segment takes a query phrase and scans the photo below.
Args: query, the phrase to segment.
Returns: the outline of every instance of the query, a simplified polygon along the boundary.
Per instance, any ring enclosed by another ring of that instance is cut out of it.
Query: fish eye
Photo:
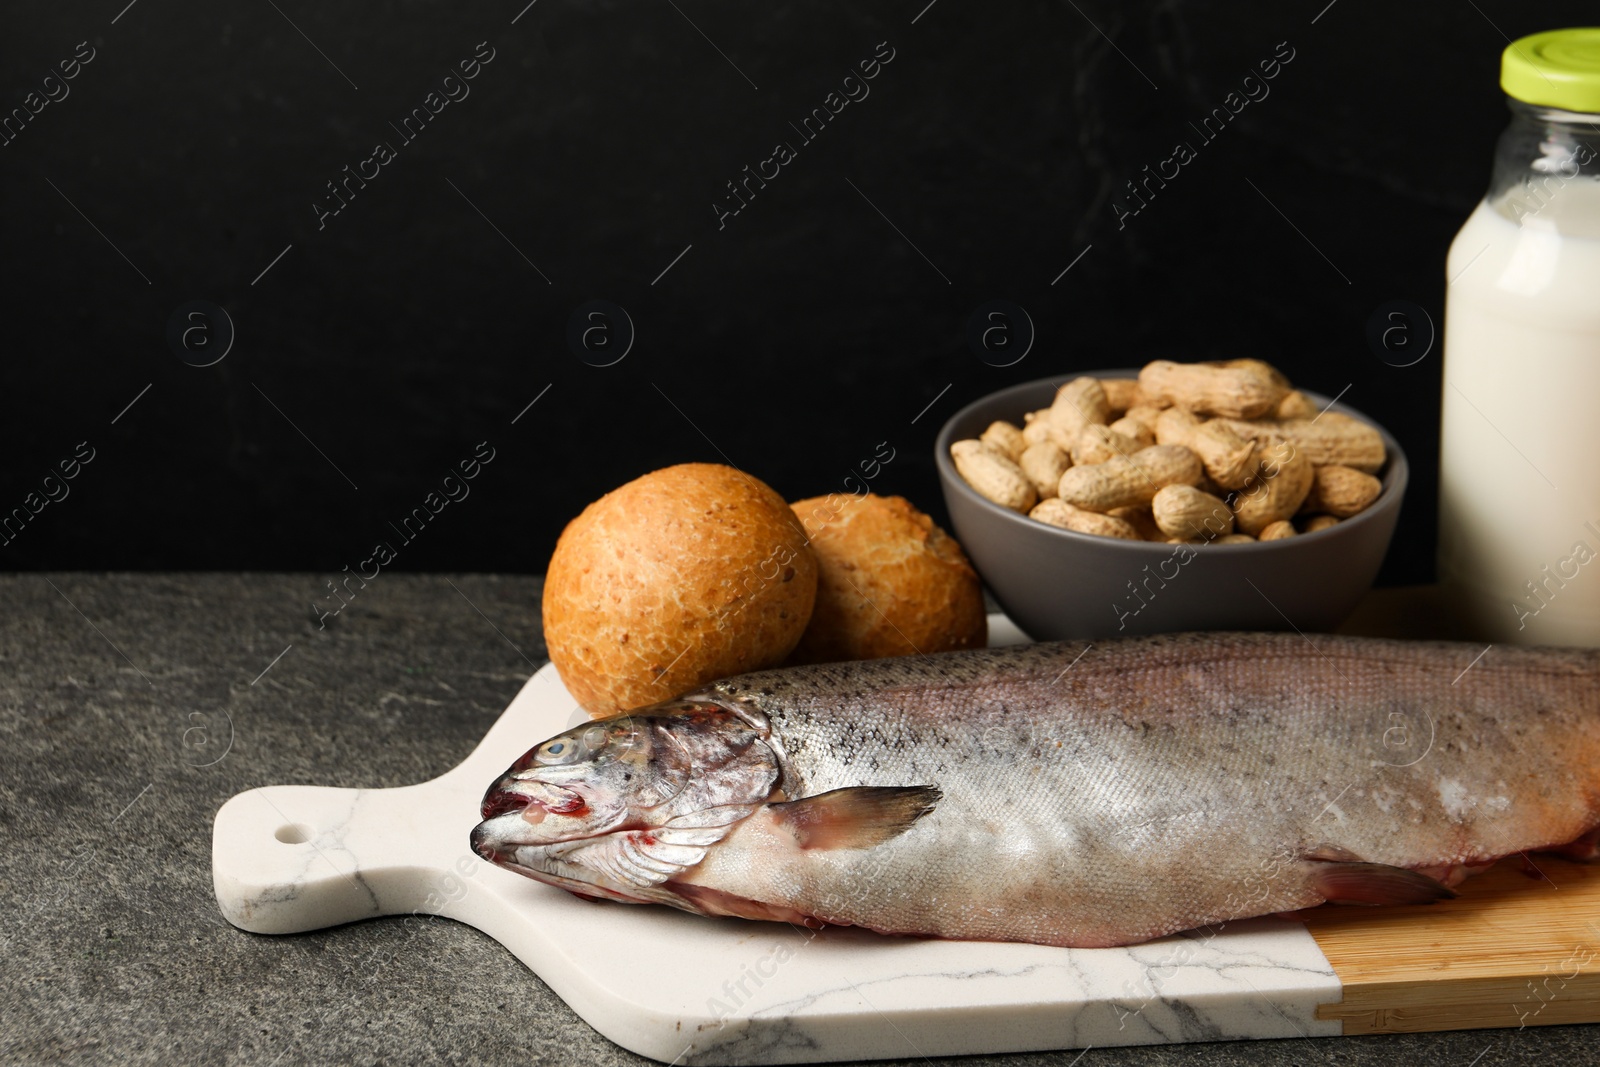
[[[582,746],[570,737],[561,736],[546,741],[535,751],[535,760],[542,765],[561,765],[576,761],[582,751]]]

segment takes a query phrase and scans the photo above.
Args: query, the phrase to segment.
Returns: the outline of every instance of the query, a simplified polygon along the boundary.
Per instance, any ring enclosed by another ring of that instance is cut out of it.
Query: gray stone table
[[[242,933],[219,918],[210,887],[210,824],[218,807],[235,792],[270,783],[398,786],[430,778],[462,759],[543,659],[536,577],[413,576],[384,573],[320,629],[312,603],[323,603],[325,576],[260,574],[0,575],[0,1063],[235,1064],[347,1063],[647,1064],[597,1035],[512,956],[476,930],[442,919],[409,924],[386,918],[307,935],[274,938]],[[971,1058],[970,1064],[1421,1064],[1466,1067],[1600,1063],[1600,1026],[1357,1038],[1255,1042]]]

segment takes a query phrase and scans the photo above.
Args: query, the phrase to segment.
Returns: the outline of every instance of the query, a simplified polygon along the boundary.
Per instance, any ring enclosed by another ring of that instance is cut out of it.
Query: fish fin
[[[1600,827],[1589,831],[1575,840],[1565,844],[1537,850],[1561,857],[1573,862],[1586,863],[1600,863]]]
[[[791,832],[802,849],[860,849],[872,847],[892,839],[909,829],[918,819],[931,812],[943,795],[936,786],[884,787],[862,787],[843,788],[793,801],[767,805],[774,820]]]
[[[756,920],[782,922],[819,931],[827,925],[824,921],[784,905],[757,901],[702,885],[673,882],[666,886],[700,914],[711,916],[728,916]]]
[[[1307,859],[1341,862],[1360,862],[1360,857],[1349,850],[1335,844],[1323,843],[1301,853],[1302,858]]]
[[[1312,885],[1327,901],[1340,904],[1383,905],[1431,903],[1439,900],[1454,898],[1457,894],[1438,881],[1416,871],[1388,865],[1364,862],[1325,861],[1311,875]]]

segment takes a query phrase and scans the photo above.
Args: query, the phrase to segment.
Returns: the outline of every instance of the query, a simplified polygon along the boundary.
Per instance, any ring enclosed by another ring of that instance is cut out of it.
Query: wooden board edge
[[[1346,988],[1342,1001],[1317,1006],[1315,1018],[1342,1022],[1345,1036],[1370,1034],[1501,1028],[1600,1022],[1600,971],[1579,972],[1570,976],[1544,970],[1524,974],[1484,977],[1420,984],[1410,982],[1376,983]]]

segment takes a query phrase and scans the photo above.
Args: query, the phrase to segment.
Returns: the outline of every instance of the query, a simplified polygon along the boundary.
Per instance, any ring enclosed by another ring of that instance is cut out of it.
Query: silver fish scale
[[[719,682],[696,695],[765,714],[785,759],[784,791],[793,799],[844,787],[937,785],[944,793],[937,807],[904,834],[872,849],[780,853],[738,834],[710,851],[694,880],[736,895],[878,930],[1078,945],[1123,943],[1224,920],[1314,905],[1323,900],[1313,880],[1327,863],[1306,853],[1412,868],[1468,863],[1573,840],[1600,823],[1600,652],[1496,648],[1474,663],[1482,646],[1256,634],[1136,638],[1085,648],[1071,643],[763,672]]]

